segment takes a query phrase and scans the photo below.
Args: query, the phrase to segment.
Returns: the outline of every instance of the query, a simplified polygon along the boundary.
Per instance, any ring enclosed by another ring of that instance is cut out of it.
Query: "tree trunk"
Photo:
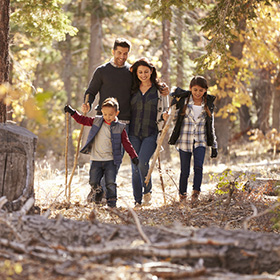
[[[229,154],[228,153],[228,148],[230,136],[230,133],[229,133],[231,125],[229,118],[215,117],[215,121],[214,125],[218,143],[218,147],[221,152],[225,155]],[[221,99],[217,99],[215,102],[215,107],[216,105],[217,109],[222,108],[231,102],[231,101],[230,97],[226,97]]]
[[[280,132],[280,73],[279,71],[276,80],[274,84],[274,96],[273,103],[272,120],[272,127],[276,129],[277,129],[278,132]]]
[[[224,119],[220,117],[215,119],[215,126],[217,133],[217,135],[219,146],[223,152],[223,153],[227,154],[228,152],[229,139],[231,123],[229,119],[230,118]],[[231,55],[239,60],[241,59],[243,54],[242,53],[244,45],[244,41],[242,42],[237,40],[237,41],[232,42],[230,46]],[[228,96],[226,97],[216,101],[216,107],[221,108],[231,102],[231,98]],[[246,19],[244,18],[242,19],[241,19],[238,25],[239,30],[245,30],[246,28]],[[234,68],[233,73],[233,74],[235,78],[239,70],[238,66]],[[235,93],[235,87],[233,87],[228,90]]]
[[[239,110],[240,124],[240,135],[246,138],[247,134],[247,131],[252,128],[252,125],[251,118],[248,106],[244,105],[242,105]]]
[[[102,20],[97,11],[101,8],[99,3],[95,4],[95,1],[93,1],[93,6],[94,8],[91,13],[90,43],[88,55],[89,56],[88,67],[88,82],[91,80],[93,73],[97,67],[101,64],[102,46]],[[85,126],[82,138],[82,145],[85,143],[89,132],[90,128]],[[94,109],[97,105],[99,101],[99,98],[96,98],[92,105],[93,110],[87,115],[94,117],[96,113]],[[80,153],[80,162],[83,163],[88,162],[88,156]],[[81,105],[83,101],[83,96],[81,96]]]
[[[90,81],[92,77],[92,75],[95,69],[99,66],[101,62],[102,46],[102,20],[99,15],[95,13],[95,11],[94,10],[91,14],[91,19],[90,40],[90,44],[89,51],[88,56],[89,54],[88,69],[88,81]],[[101,7],[96,7],[95,10],[99,8]]]
[[[66,36],[66,41],[61,45],[65,47],[62,50],[62,51],[64,58],[64,64],[65,66],[63,70],[62,77],[64,83],[64,87],[67,94],[67,104],[72,104],[72,100],[71,96],[72,92],[72,85],[71,78],[73,74],[72,71],[72,60],[71,41],[71,37],[68,33]],[[71,166],[73,165],[74,157],[74,153],[75,153],[73,144],[72,133],[73,132],[72,125],[73,123],[72,118],[69,118],[69,132],[68,139],[70,140],[68,144],[69,151],[68,152],[68,162],[72,164],[66,166],[72,167]]]
[[[162,57],[161,55],[162,66],[161,70],[162,80],[164,82],[168,85],[169,89],[171,88],[170,77],[170,30],[171,24],[169,20],[163,20],[162,23],[162,33],[163,37],[162,46]],[[171,157],[170,152],[170,148],[168,142],[169,135],[167,135],[162,144],[164,151],[164,153],[162,153],[162,159],[165,160],[170,161]]]
[[[177,56],[176,60],[177,64],[177,70],[176,85],[179,87],[183,88],[184,84],[184,76],[183,69],[184,71],[183,54],[182,44],[183,24],[183,10],[179,8],[176,8],[175,19],[175,23],[176,29],[175,27],[176,37],[176,46]]]
[[[255,232],[244,230],[227,230],[214,227],[199,229],[186,228],[179,225],[172,228],[159,227],[152,227],[137,225],[101,224],[97,220],[85,221],[79,221],[61,218],[51,219],[39,215],[31,216],[23,216],[22,211],[8,216],[0,211],[0,221],[6,221],[9,226],[0,226],[0,243],[2,255],[5,251],[15,255],[19,254],[25,261],[34,258],[44,261],[45,266],[55,264],[60,266],[69,272],[76,272],[79,276],[87,268],[94,267],[104,264],[111,267],[115,265],[126,264],[126,269],[138,266],[142,266],[145,258],[145,263],[162,262],[176,264],[183,266],[188,270],[193,266],[198,265],[198,260],[201,260],[199,267],[204,268],[201,275],[205,275],[211,268],[243,274],[275,273],[279,270],[280,258],[280,239],[279,234]],[[144,242],[144,236],[151,239]],[[231,278],[218,278],[214,279],[233,279]],[[242,279],[237,274],[236,279]],[[170,279],[168,276],[163,279]]]
[[[0,86],[4,83],[8,82],[9,72],[9,28],[10,4],[10,0],[0,0]],[[6,106],[4,102],[5,96],[4,94],[4,96],[0,96],[0,123],[5,123],[6,121]]]
[[[259,75],[254,82],[252,86],[253,96],[253,100],[254,100],[257,112],[257,126],[265,135],[269,130],[269,122],[270,108],[272,101],[272,86],[270,80],[270,71],[265,69],[261,69]]]
[[[1,145],[0,150],[0,197],[4,196],[8,199],[8,203],[6,206],[9,211],[19,210],[28,198],[34,196],[34,162],[37,139],[35,135],[24,128],[11,124],[0,124],[0,141]]]
[[[162,33],[163,37],[162,46],[162,57],[161,55],[162,66],[161,71],[162,79],[169,87],[169,89],[171,85],[170,82],[170,27],[171,25],[169,20],[163,20],[162,23]]]

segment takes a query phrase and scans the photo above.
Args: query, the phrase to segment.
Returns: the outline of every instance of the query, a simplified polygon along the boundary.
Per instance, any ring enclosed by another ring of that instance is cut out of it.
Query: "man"
[[[129,69],[130,67],[126,60],[127,60],[131,45],[129,41],[123,38],[119,38],[115,40],[112,52],[113,58],[109,62],[97,67],[89,84],[88,88],[85,93],[85,96],[89,94],[89,99],[88,104],[83,104],[83,106],[87,106],[87,111],[89,111],[94,100],[98,92],[100,97],[98,106],[97,110],[97,114],[101,114],[100,108],[102,103],[105,99],[109,97],[113,97],[117,99],[119,103],[120,107],[119,121],[124,123],[129,124],[130,116],[130,102],[132,82],[132,75]]]

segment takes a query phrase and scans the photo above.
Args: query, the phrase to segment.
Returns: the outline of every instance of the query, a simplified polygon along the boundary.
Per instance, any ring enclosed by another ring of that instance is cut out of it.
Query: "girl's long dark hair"
[[[141,82],[138,77],[137,74],[137,70],[139,66],[145,66],[149,68],[152,72],[150,79],[153,84],[158,88],[156,89],[160,89],[160,83],[157,77],[157,72],[155,67],[154,66],[147,58],[143,57],[135,61],[133,65],[130,68],[131,73],[132,71],[133,80],[132,89],[132,93],[135,93],[139,89]]]
[[[190,88],[197,85],[207,90],[206,91],[203,96],[204,102],[204,109],[208,116],[211,117],[211,113],[207,105],[207,91],[208,87],[207,80],[202,76],[197,76],[193,77],[190,83]],[[182,115],[186,115],[185,114],[189,100],[190,96],[189,96],[185,105],[182,111]]]

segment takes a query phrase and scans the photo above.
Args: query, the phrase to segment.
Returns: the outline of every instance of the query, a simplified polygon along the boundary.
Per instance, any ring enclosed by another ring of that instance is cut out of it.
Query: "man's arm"
[[[101,73],[101,69],[98,67],[93,74],[92,78],[86,91],[85,90],[84,99],[84,103],[86,99],[86,95],[88,95],[88,102],[86,105],[85,103],[81,106],[85,105],[87,109],[87,112],[90,111],[92,103],[93,103],[95,98],[97,94],[100,90],[102,85]],[[82,107],[84,110],[81,111],[84,111],[86,109]]]

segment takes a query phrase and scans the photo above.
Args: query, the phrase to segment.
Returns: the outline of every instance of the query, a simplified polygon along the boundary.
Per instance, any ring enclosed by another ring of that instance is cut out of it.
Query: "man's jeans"
[[[192,153],[190,152],[185,152],[181,150],[179,150],[180,158],[181,170],[179,188],[179,193],[183,195],[186,194],[187,190],[188,180],[190,172],[190,165],[192,154],[193,154],[194,160],[194,175],[193,186],[193,190],[201,191],[201,187],[203,172],[203,164],[205,156],[205,147],[197,147]]]
[[[100,189],[100,182],[104,174],[106,193],[107,205],[108,203],[108,205],[113,207],[116,206],[117,193],[116,186],[116,182],[117,166],[115,165],[113,160],[111,161],[91,161],[90,168],[90,176],[89,183],[92,187],[92,188],[98,192],[102,191],[102,189]],[[112,205],[109,205],[111,203]]]
[[[157,135],[153,135],[142,139],[135,136],[130,135],[129,137],[132,144],[134,148],[138,155],[139,160],[139,164],[137,166],[132,163],[132,179],[133,193],[135,201],[140,204],[142,203],[142,195],[151,192],[152,186],[151,178],[147,186],[144,182],[148,172],[149,168],[149,161],[153,154],[157,146],[156,142],[157,138]]]

